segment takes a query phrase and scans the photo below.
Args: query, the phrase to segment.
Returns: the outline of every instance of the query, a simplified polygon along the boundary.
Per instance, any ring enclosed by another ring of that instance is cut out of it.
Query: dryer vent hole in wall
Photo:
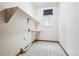
[[[23,40],[26,40],[26,38],[23,38]]]
[[[28,32],[30,32],[30,29],[28,29]]]

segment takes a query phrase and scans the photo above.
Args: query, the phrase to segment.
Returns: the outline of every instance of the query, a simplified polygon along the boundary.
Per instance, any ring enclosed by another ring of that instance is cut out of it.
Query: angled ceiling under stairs
[[[7,8],[1,11],[0,10],[0,14],[1,12],[4,18],[5,23],[8,23],[9,21],[15,13],[15,12],[19,10],[25,14],[26,16],[32,20],[33,18],[33,22],[34,20],[37,24],[39,22],[37,21],[32,17],[21,9],[22,8],[17,7],[13,7],[11,8]]]
[[[7,8],[1,11],[4,18],[4,20],[7,24],[8,22],[13,15],[16,11],[18,8],[19,7],[13,7],[11,8]]]

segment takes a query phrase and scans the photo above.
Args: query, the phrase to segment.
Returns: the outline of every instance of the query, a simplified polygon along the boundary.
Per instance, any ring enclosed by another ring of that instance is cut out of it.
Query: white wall
[[[79,24],[79,3],[73,2],[75,3],[69,2],[62,2],[64,3],[60,3],[59,8],[59,41],[65,49],[69,55],[79,55],[78,49],[79,51],[79,45],[78,47],[79,43],[79,26],[78,28]]]
[[[30,32],[28,32],[27,17],[28,18],[24,12],[23,13],[20,9],[18,10],[17,10],[15,14],[13,16],[9,21],[10,22],[6,23],[4,22],[4,18],[0,12],[0,57],[2,54],[2,56],[6,55],[11,56],[12,55],[16,55],[20,50],[20,48],[24,48],[25,47],[33,41],[35,39],[32,39],[32,33]],[[32,25],[31,29],[33,27]],[[24,39],[25,37],[25,41]]]
[[[39,8],[35,9],[37,10],[37,17],[36,15],[38,22],[39,20],[39,25],[38,30],[41,30],[40,36],[41,37],[37,39],[44,40],[52,40],[56,41],[58,38],[58,7],[46,7],[44,8]],[[44,27],[43,19],[44,21],[43,14],[43,10],[46,9],[53,9],[53,11],[52,22],[51,27]]]

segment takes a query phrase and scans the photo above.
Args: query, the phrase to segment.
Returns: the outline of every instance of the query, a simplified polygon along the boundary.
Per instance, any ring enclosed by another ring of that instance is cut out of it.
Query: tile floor
[[[50,42],[40,41],[35,41],[31,47],[29,48],[25,54],[21,54],[21,56],[66,56],[66,55],[58,43],[54,42]]]

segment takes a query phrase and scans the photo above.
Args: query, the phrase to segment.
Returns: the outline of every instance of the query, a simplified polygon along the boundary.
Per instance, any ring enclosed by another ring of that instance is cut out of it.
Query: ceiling
[[[37,8],[49,7],[58,6],[59,2],[32,2],[33,5]]]

